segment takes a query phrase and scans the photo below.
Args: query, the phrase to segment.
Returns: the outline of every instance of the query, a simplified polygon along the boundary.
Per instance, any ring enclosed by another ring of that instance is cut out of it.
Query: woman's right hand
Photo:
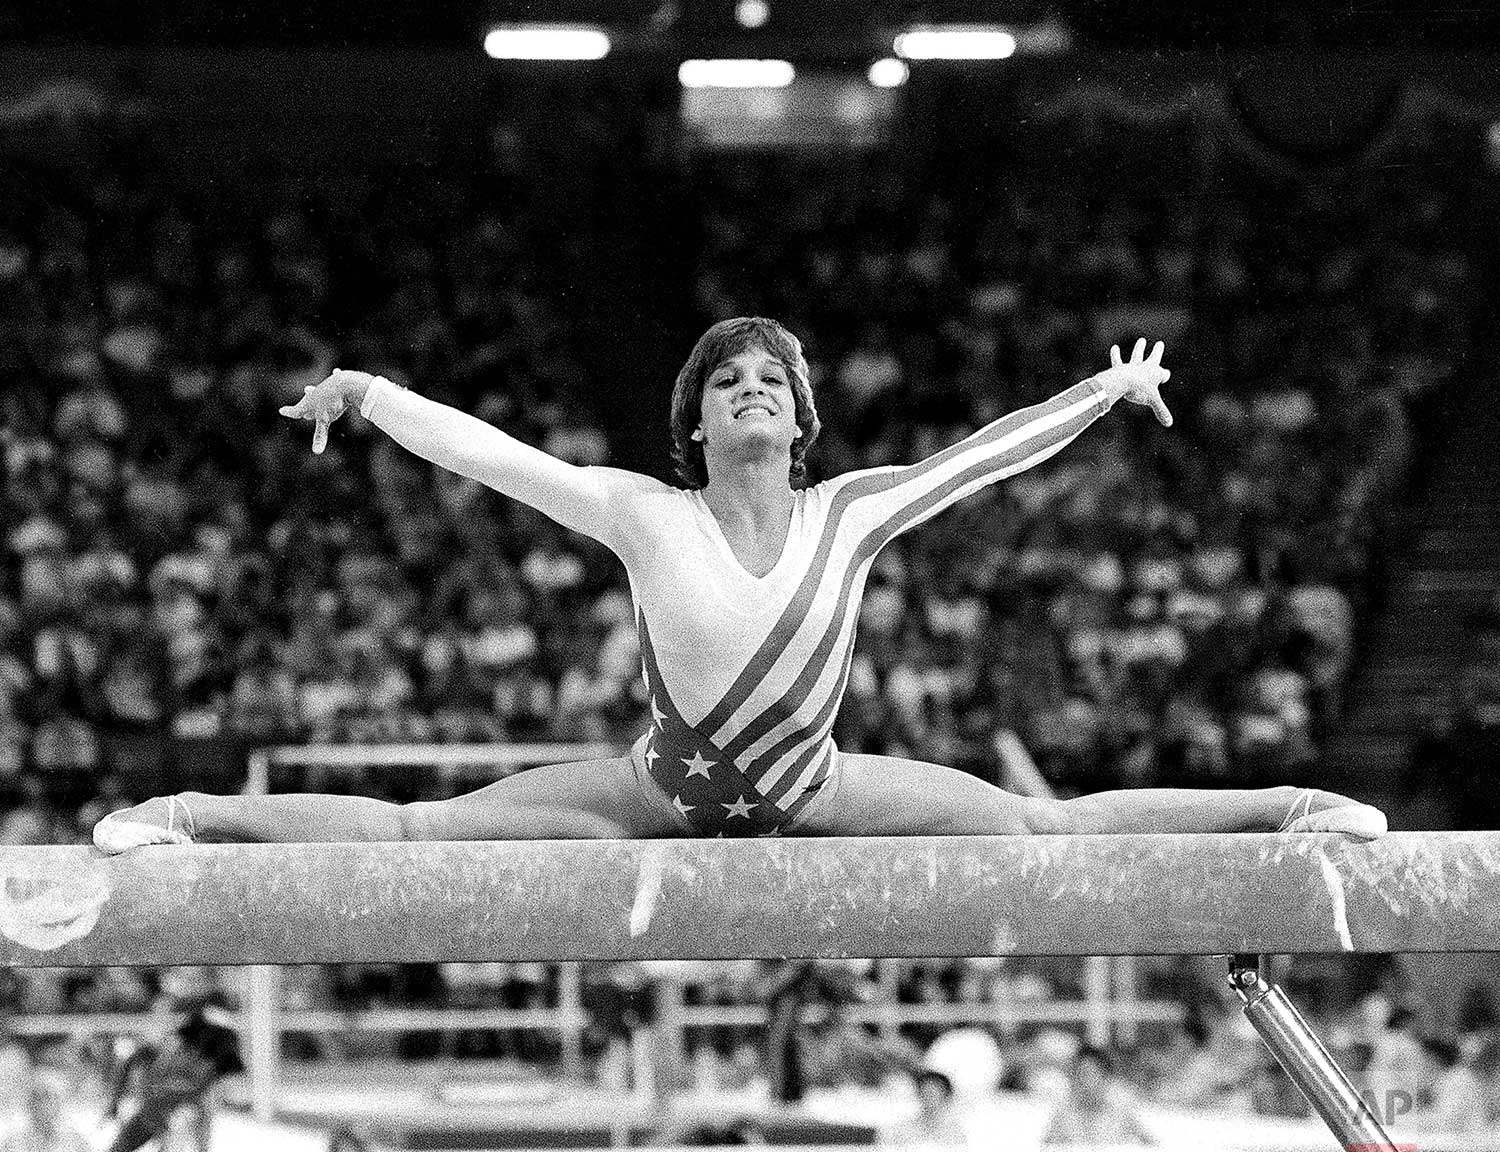
[[[295,404],[283,406],[278,411],[288,418],[310,420],[315,423],[312,447],[314,454],[321,454],[326,448],[329,426],[351,407],[358,408],[363,401],[367,389],[375,378],[372,374],[360,371],[339,369],[334,371],[320,384],[307,386],[303,397]]]

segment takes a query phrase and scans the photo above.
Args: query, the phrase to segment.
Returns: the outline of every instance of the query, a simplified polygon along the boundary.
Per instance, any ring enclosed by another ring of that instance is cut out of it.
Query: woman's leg
[[[1057,830],[1056,802],[1015,795],[988,784],[974,776],[950,768],[893,757],[840,753],[834,793],[815,797],[793,823],[792,835],[989,835],[1026,834]]]
[[[837,788],[825,804],[812,800],[793,830],[799,835],[969,835],[1266,832],[1279,831],[1308,790],[1286,787],[1255,789],[1139,789],[1104,792],[1067,800],[1034,798],[1015,795],[963,772],[931,764],[884,756],[841,754]],[[1314,790],[1309,801],[1312,813],[1352,807],[1379,816],[1374,810],[1334,793]]]
[[[1074,831],[1082,833],[1167,833],[1274,832],[1283,830],[1294,817],[1338,809],[1369,808],[1334,792],[1282,786],[1253,789],[1146,788],[1100,792],[1063,802]],[[1307,798],[1306,811],[1298,802]]]
[[[583,761],[526,770],[476,790],[444,801],[417,802],[404,806],[411,840],[431,840],[619,838],[675,838],[688,834],[665,798],[639,779],[628,755],[601,760]],[[509,834],[494,835],[497,814]]]
[[[437,840],[618,838],[682,835],[664,804],[658,808],[637,780],[631,762],[624,757],[540,767],[523,771],[470,793],[447,800],[397,804],[367,797],[317,794],[219,795],[191,792],[179,794],[175,818],[167,798],[156,798],[105,818],[101,825],[112,821],[172,827],[202,841],[297,843]]]

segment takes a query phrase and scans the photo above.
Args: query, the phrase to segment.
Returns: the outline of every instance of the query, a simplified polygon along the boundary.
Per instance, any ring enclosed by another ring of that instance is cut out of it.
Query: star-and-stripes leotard
[[[982,487],[1039,463],[1062,449],[1111,406],[1109,394],[1090,379],[1038,405],[1009,414],[918,464],[853,472],[796,492],[792,520],[782,555],[767,574],[756,578],[735,557],[702,495],[613,469],[574,469],[603,475],[592,498],[569,502],[557,518],[609,545],[625,564],[634,600],[652,723],[631,754],[690,828],[702,835],[771,835],[786,829],[837,769],[837,750],[830,733],[847,681],[861,600],[871,563],[884,544]],[[435,442],[413,443],[412,423],[395,418],[397,408],[441,407],[386,386],[377,405],[366,399],[366,414],[416,452],[458,471],[486,480],[479,463],[444,459]],[[528,496],[506,477],[512,495]]]

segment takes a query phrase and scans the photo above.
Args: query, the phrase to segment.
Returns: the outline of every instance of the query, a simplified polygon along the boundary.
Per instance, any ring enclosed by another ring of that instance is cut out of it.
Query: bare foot
[[[183,845],[193,843],[194,824],[188,806],[176,795],[151,799],[133,807],[108,815],[97,822],[93,830],[93,839],[97,848],[108,854],[118,854],[133,848],[156,844],[172,844]]]

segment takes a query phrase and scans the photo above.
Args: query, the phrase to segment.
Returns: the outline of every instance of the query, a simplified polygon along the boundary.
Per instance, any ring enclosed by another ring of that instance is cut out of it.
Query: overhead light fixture
[[[746,29],[754,29],[759,28],[766,24],[770,16],[770,7],[766,0],[738,0],[735,9],[735,17],[737,22]]]
[[[871,85],[878,88],[896,88],[904,84],[909,76],[909,66],[900,59],[886,57],[872,63],[868,71],[868,80]]]
[[[685,88],[780,88],[789,86],[795,78],[795,69],[791,63],[781,60],[723,59],[691,59],[683,62],[679,69],[679,81]]]
[[[590,26],[523,24],[494,27],[485,35],[484,50],[492,59],[527,60],[597,60],[607,55],[611,47],[610,39],[603,30]]]
[[[984,60],[1005,59],[1014,54],[1017,48],[1017,39],[1012,31],[1004,27],[984,25],[916,26],[897,35],[894,41],[894,50],[897,56],[912,60]]]

